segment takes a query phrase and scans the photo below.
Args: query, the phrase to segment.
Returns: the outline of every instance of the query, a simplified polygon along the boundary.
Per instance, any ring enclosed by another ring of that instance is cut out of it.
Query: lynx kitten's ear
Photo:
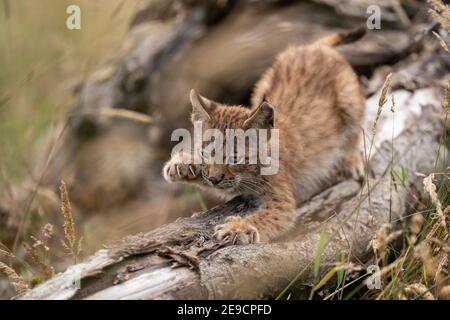
[[[217,105],[218,104],[196,93],[193,88],[190,93],[190,100],[193,107],[192,118],[192,122],[199,121],[210,121],[212,112],[213,112]]]
[[[244,122],[243,127],[249,129],[247,128],[264,129],[270,129],[274,127],[274,109],[272,105],[267,101],[263,101],[250,115],[248,119]]]

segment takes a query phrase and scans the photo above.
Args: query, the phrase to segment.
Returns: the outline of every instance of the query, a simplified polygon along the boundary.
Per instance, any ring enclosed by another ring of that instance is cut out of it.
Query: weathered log
[[[437,89],[430,87],[412,93],[402,90],[393,92],[397,100],[395,112],[385,110],[378,122],[370,165],[369,183],[361,187],[355,180],[342,181],[319,194],[298,209],[298,228],[280,242],[235,246],[227,246],[212,239],[212,228],[230,214],[247,215],[257,206],[256,200],[236,198],[225,204],[189,218],[183,218],[148,233],[127,238],[121,243],[99,251],[85,262],[74,266],[18,298],[23,299],[146,299],[211,298],[233,299],[275,297],[297,275],[297,281],[311,286],[314,282],[312,267],[321,230],[327,234],[329,240],[321,258],[321,276],[334,264],[336,251],[350,257],[350,261],[367,262],[372,255],[369,244],[375,231],[384,223],[391,223],[394,230],[412,198],[410,190],[416,190],[420,194],[422,177],[417,176],[416,172],[428,173],[440,169],[434,166],[443,123],[434,117],[441,111],[441,100]],[[370,143],[371,120],[377,111],[377,96],[367,101],[368,120],[365,126],[367,147]],[[403,183],[392,181],[391,168],[398,170],[401,165],[406,169],[406,175]]]

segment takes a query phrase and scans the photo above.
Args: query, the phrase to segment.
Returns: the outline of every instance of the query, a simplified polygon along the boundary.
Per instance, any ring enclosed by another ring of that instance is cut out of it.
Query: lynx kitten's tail
[[[354,42],[358,40],[364,36],[366,32],[366,26],[362,26],[348,31],[338,32],[325,37],[317,41],[318,43],[330,46],[335,46],[343,44],[346,44]]]

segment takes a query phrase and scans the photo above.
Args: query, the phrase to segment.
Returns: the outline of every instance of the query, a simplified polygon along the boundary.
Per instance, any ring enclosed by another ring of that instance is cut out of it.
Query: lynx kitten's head
[[[265,165],[260,160],[257,149],[261,144],[250,144],[251,136],[260,138],[261,130],[267,134],[267,145],[270,140],[270,130],[274,128],[274,108],[265,100],[258,108],[251,110],[242,106],[226,106],[201,96],[192,89],[190,97],[193,108],[191,119],[194,125],[200,123],[203,133],[209,129],[214,129],[222,134],[223,140],[216,143],[223,151],[216,154],[216,149],[209,148],[211,140],[203,141],[202,147],[197,151],[202,159],[202,177],[209,186],[231,194],[259,194],[264,193],[264,180],[261,174],[261,166]],[[238,143],[239,139],[235,136],[230,136],[230,131],[226,129],[235,129],[231,132],[244,133],[245,143]],[[223,155],[222,164],[215,161]],[[234,145],[233,152],[227,151],[231,145]]]

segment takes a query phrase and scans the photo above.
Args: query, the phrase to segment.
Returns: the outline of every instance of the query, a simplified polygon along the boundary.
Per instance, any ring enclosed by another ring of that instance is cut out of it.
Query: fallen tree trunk
[[[254,200],[236,198],[225,204],[188,218],[183,218],[145,234],[129,237],[121,243],[99,251],[85,262],[73,266],[18,298],[25,299],[247,299],[275,297],[297,276],[297,282],[309,285],[314,285],[313,264],[322,229],[327,235],[327,245],[321,256],[320,275],[324,275],[335,262],[336,251],[350,257],[350,261],[368,262],[373,254],[369,244],[375,232],[385,223],[391,223],[394,229],[404,214],[415,190],[420,193],[422,177],[416,176],[416,172],[428,173],[437,170],[435,163],[442,123],[434,117],[440,110],[440,98],[436,88],[428,87],[411,93],[400,89],[392,93],[396,96],[395,123],[391,111],[385,110],[377,125],[377,134],[373,142],[373,155],[370,161],[370,176],[363,188],[354,180],[342,181],[319,194],[298,209],[298,228],[281,242],[236,246],[227,246],[212,239],[213,228],[229,215],[245,215],[251,213],[257,205]],[[401,165],[406,169],[406,175],[403,183],[392,181],[391,168],[399,169]],[[367,101],[368,119],[373,119],[377,111],[377,102],[375,97]],[[371,121],[365,126],[367,148],[370,144]]]

